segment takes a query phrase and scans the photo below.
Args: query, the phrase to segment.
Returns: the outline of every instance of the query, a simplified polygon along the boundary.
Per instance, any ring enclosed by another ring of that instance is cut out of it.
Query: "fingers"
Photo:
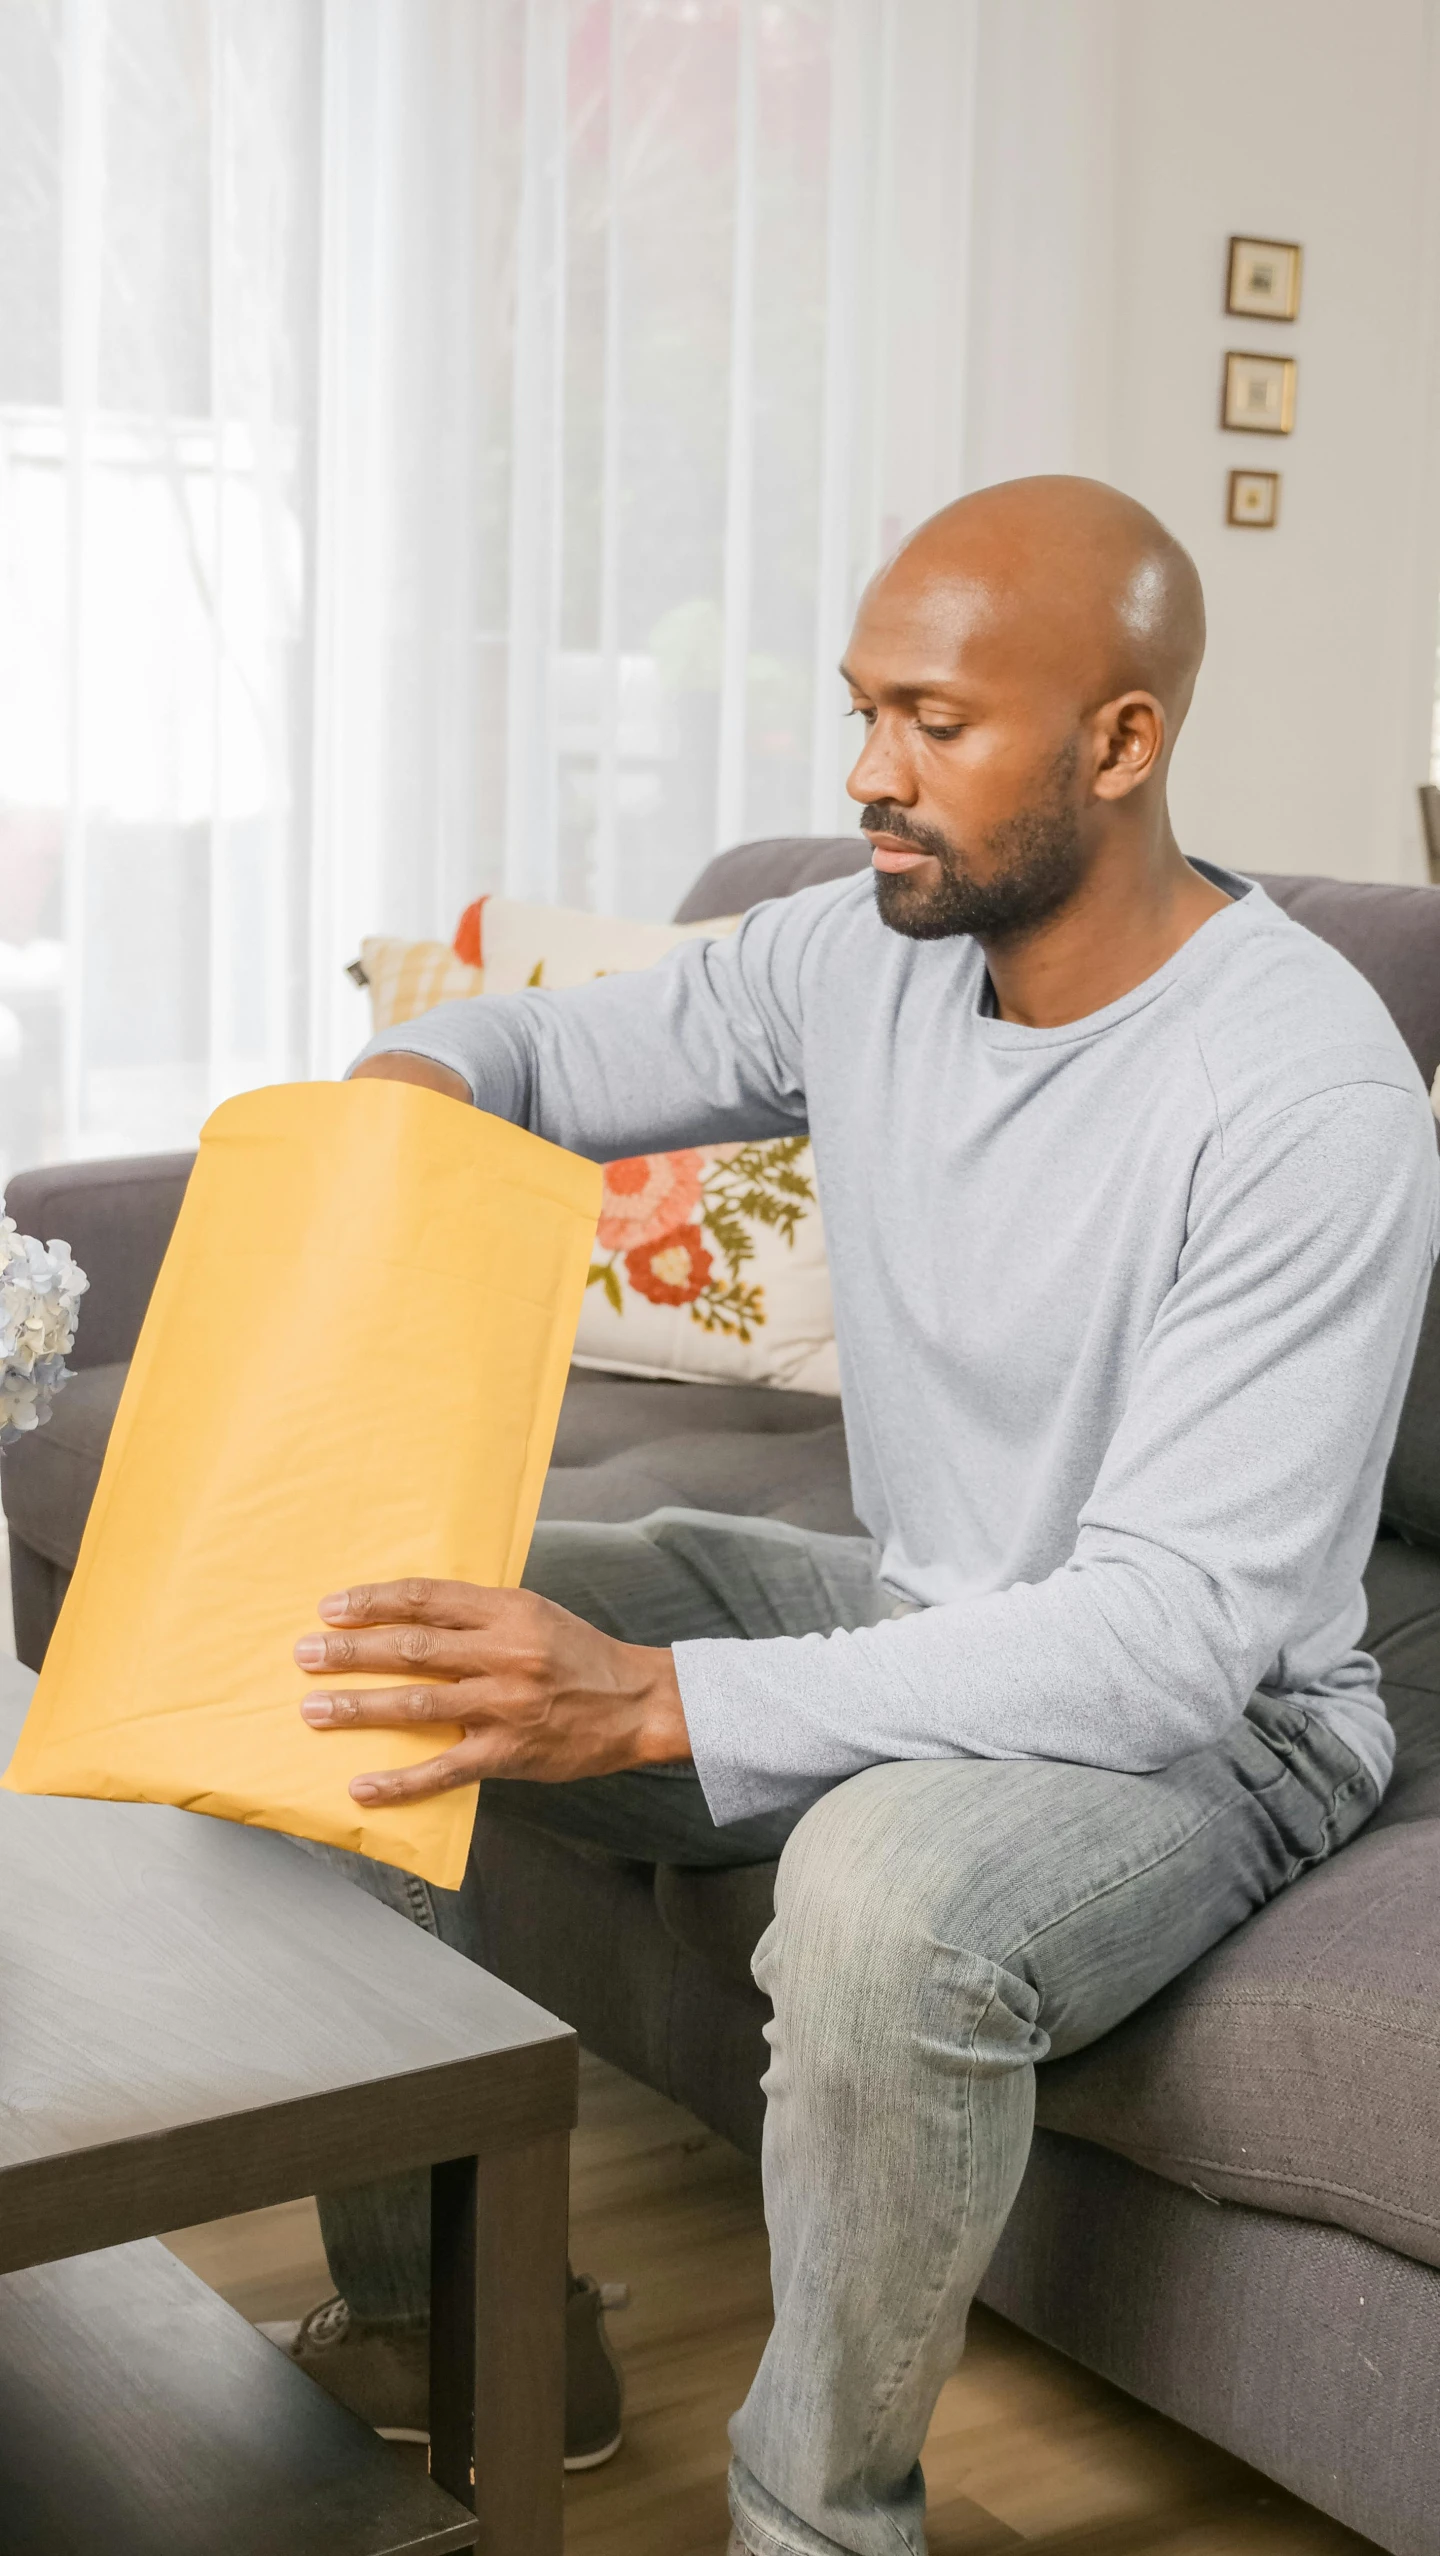
[[[483,1739],[472,1737],[440,1756],[412,1768],[373,1773],[354,1778],[349,1787],[351,1798],[364,1806],[393,1806],[429,1798],[479,1781],[497,1758],[497,1750]]]
[[[537,1625],[560,1613],[525,1589],[482,1589],[468,1584],[415,1580],[355,1588],[320,1602],[335,1629],[304,1634],[293,1647],[294,1661],[312,1674],[336,1670],[416,1672],[441,1678],[483,1673],[488,1665],[487,1642],[496,1639],[516,1641],[535,1633]],[[347,1611],[342,1625],[337,1611],[343,1606]]]
[[[322,1598],[316,1610],[327,1623],[350,1626],[413,1622],[453,1628],[476,1628],[488,1621],[493,1599],[510,1593],[487,1591],[466,1583],[414,1577],[393,1582],[352,1587]]]
[[[427,1725],[451,1725],[463,1717],[466,1690],[462,1685],[439,1685],[308,1695],[299,1707],[304,1718],[315,1729],[373,1727],[411,1728]],[[442,1755],[412,1768],[379,1772],[354,1778],[349,1787],[351,1797],[363,1805],[394,1804],[423,1799],[478,1780],[482,1759],[496,1753],[473,1734]]]
[[[294,1646],[295,1663],[311,1672],[415,1672],[443,1678],[477,1672],[477,1630],[443,1629],[419,1622],[378,1624],[375,1629],[306,1634]]]
[[[403,1688],[308,1694],[299,1707],[308,1724],[317,1728],[388,1727],[404,1728],[436,1723],[453,1724],[466,1718],[467,1689],[459,1683],[441,1683]]]

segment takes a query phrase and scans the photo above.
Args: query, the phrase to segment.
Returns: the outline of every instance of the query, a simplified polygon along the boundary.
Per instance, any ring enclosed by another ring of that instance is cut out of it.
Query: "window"
[[[217,1098],[257,1081],[338,1070],[365,1034],[364,1006],[341,972],[365,930],[442,934],[483,888],[663,915],[714,848],[747,835],[850,828],[835,664],[860,582],[905,528],[959,487],[960,310],[943,289],[963,268],[973,0],[9,0],[0,18],[0,1155],[5,1163],[187,1144]]]

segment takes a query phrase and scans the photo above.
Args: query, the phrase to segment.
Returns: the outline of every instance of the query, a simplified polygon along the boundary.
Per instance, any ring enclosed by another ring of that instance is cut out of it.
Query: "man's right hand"
[[[417,1085],[472,1106],[472,1096],[469,1086],[462,1077],[450,1069],[423,1057],[405,1052],[391,1052],[368,1058],[353,1068],[351,1079],[370,1078],[390,1079]]]

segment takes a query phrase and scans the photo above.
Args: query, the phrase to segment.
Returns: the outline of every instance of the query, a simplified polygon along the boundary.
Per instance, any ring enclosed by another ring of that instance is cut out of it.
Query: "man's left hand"
[[[355,1778],[350,1795],[367,1804],[414,1800],[493,1776],[560,1782],[689,1758],[690,1748],[671,1650],[620,1642],[533,1592],[412,1579],[350,1590],[322,1600],[318,1610],[330,1630],[300,1638],[294,1652],[297,1664],[328,1684],[301,1703],[302,1716],[318,1730],[372,1726],[409,1729],[460,1724],[460,1742],[420,1766]],[[362,1691],[331,1683],[348,1670],[435,1681]]]

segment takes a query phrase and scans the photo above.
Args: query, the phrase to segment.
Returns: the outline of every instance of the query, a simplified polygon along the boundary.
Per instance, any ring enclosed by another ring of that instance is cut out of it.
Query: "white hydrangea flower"
[[[49,1419],[53,1398],[71,1377],[63,1359],[75,1343],[79,1297],[89,1286],[64,1240],[53,1240],[47,1245],[19,1233],[12,1217],[0,1217],[0,1446],[7,1446]]]

